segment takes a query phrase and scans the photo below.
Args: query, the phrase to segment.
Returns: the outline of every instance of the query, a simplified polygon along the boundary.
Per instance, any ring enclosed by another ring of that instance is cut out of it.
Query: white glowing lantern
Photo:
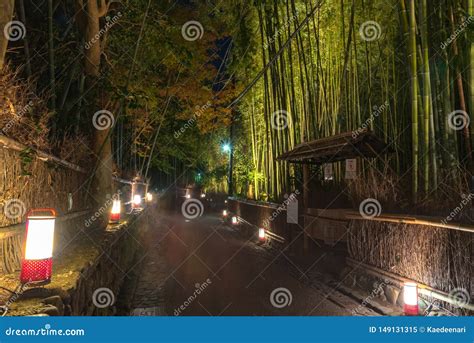
[[[259,228],[258,233],[258,237],[260,241],[264,241],[266,238],[266,232],[264,228]]]
[[[232,224],[234,225],[238,224],[238,218],[235,216],[233,216],[232,219]]]
[[[186,194],[185,197],[186,199],[190,199],[191,197],[191,195],[190,194]]]
[[[54,237],[54,233],[56,213],[54,209],[37,209],[31,210],[27,216],[25,252],[22,262],[20,278],[21,283],[46,284],[50,282],[52,274],[52,257]]]
[[[204,194],[203,192],[201,195],[201,198],[205,198],[206,196],[205,192]]]
[[[227,217],[228,216],[228,212],[225,208],[222,213],[223,217]]]
[[[146,193],[146,198],[147,202],[151,202],[153,199],[153,195],[150,193]]]
[[[142,200],[141,196],[139,194],[135,194],[133,197],[132,203],[132,207],[135,208],[139,208],[141,204]]]
[[[408,282],[404,283],[403,293],[404,301],[404,313],[407,315],[418,315],[418,287],[416,283],[412,282]]]
[[[121,213],[121,201],[117,199],[114,199],[111,211],[110,218],[109,222],[113,223],[117,223],[120,221]]]

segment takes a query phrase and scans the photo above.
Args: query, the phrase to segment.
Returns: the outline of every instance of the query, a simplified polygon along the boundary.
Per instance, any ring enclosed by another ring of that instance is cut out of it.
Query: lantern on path
[[[258,234],[259,241],[263,241],[262,242],[266,240],[266,232],[264,228],[260,228],[259,227]]]
[[[121,201],[117,199],[114,199],[113,201],[110,217],[109,223],[118,223],[120,222],[121,212]]]
[[[223,217],[227,217],[228,216],[228,212],[225,208],[222,213]]]
[[[404,285],[403,291],[404,303],[404,311],[405,315],[411,316],[415,316],[418,315],[418,288],[416,283],[412,282],[406,282]]]
[[[237,225],[238,223],[238,218],[235,216],[233,216],[232,219],[232,223],[233,225]]]
[[[132,202],[132,208],[136,209],[141,208],[141,204],[142,200],[141,196],[139,194],[135,194],[133,197]]]
[[[26,229],[25,252],[21,267],[20,280],[23,285],[27,283],[40,285],[49,284],[52,274],[52,256],[56,213],[54,209],[47,208],[45,209],[33,209],[27,214]]]
[[[153,195],[151,193],[147,192],[146,194],[146,198],[147,202],[152,202],[153,198]]]

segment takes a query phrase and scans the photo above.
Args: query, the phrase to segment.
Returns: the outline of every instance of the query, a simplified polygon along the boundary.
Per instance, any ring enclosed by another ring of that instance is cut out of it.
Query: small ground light
[[[205,192],[204,194],[203,192],[201,195],[201,198],[205,198],[206,196]]]
[[[228,212],[225,208],[222,213],[223,217],[227,217],[228,216]]]
[[[233,216],[232,219],[232,224],[234,225],[238,224],[238,218],[235,216]]]
[[[150,193],[146,193],[146,198],[147,202],[151,202],[153,199],[153,195]]]
[[[191,195],[190,194],[186,194],[185,197],[186,199],[190,199],[191,197]]]
[[[258,237],[260,241],[265,241],[266,237],[266,232],[264,228],[259,228],[258,233]]]
[[[229,202],[226,200],[223,202],[226,204]]]
[[[116,198],[113,202],[111,211],[109,223],[118,223],[120,222],[121,212],[121,201],[117,199]]]
[[[51,281],[52,271],[52,258],[56,213],[54,209],[32,209],[27,216],[26,229],[25,252],[21,267],[20,280],[22,284],[31,283],[39,285],[47,284]]]
[[[418,315],[418,288],[416,283],[412,282],[406,282],[403,289],[404,295],[403,293],[404,299],[404,311],[405,315],[414,316]]]

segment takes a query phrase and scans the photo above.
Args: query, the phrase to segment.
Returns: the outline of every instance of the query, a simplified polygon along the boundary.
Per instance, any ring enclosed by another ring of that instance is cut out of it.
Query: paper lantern
[[[416,283],[410,282],[406,282],[404,285],[403,293],[404,299],[404,311],[405,315],[418,315],[418,288]]]
[[[33,209],[27,214],[26,229],[25,250],[21,268],[20,278],[21,284],[33,284],[44,285],[50,282],[52,274],[52,258],[56,213],[54,209],[46,208],[48,209]]]
[[[121,201],[117,199],[116,199],[112,201],[114,202],[113,203],[111,211],[109,223],[119,223],[121,215]]]
[[[266,232],[264,228],[259,228],[258,233],[258,237],[260,241],[265,241],[266,239]]]

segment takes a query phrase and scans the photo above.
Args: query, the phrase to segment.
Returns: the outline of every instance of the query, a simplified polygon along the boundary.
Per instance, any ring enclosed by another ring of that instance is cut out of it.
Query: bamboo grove
[[[465,179],[471,169],[471,147],[473,142],[472,111],[474,104],[474,45],[472,40],[473,0],[429,1],[425,0],[363,1],[359,0],[343,1],[287,0],[283,1],[233,1],[229,6],[237,13],[246,12],[245,16],[234,19],[241,33],[235,41],[233,66],[242,84],[248,84],[256,73],[268,64],[308,16],[306,23],[238,106],[237,115],[241,128],[236,154],[244,158],[236,158],[237,167],[236,183],[241,182],[240,193],[259,198],[276,198],[296,185],[293,180],[298,177],[299,169],[274,160],[279,155],[302,142],[367,127],[395,148],[395,153],[363,164],[364,174],[368,181],[370,174],[386,179],[392,175],[410,203],[419,203],[436,196],[453,197],[453,190],[466,190]],[[336,175],[341,180],[341,165],[336,165]],[[388,172],[384,177],[371,169]],[[242,63],[248,66],[243,72]]]

